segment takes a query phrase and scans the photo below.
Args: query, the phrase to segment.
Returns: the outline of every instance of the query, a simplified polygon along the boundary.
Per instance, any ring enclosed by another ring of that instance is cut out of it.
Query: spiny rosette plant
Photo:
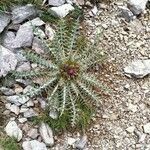
[[[103,59],[102,54],[97,45],[97,38],[93,44],[91,42],[81,46],[77,43],[80,36],[79,27],[79,21],[77,21],[69,28],[64,20],[61,20],[58,27],[55,37],[53,41],[45,40],[41,40],[46,44],[47,48],[45,55],[39,55],[28,49],[24,53],[27,59],[33,63],[37,63],[40,68],[39,70],[35,70],[27,72],[13,72],[12,76],[16,78],[32,79],[33,78],[43,78],[43,84],[26,93],[25,97],[26,96],[32,98],[42,94],[43,92],[46,93],[49,105],[49,109],[59,112],[60,116],[64,114],[65,110],[70,112],[72,125],[76,124],[76,123],[81,111],[78,106],[79,103],[83,103],[87,104],[88,103],[92,105],[96,104],[98,107],[100,103],[99,93],[97,93],[95,89],[99,88],[102,89],[104,88],[96,77],[92,72],[88,71],[90,67],[99,62]]]

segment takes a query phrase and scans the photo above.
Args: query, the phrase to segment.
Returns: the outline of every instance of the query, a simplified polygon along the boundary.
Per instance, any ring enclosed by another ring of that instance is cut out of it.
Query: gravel
[[[5,107],[10,110],[4,113],[14,117],[7,125],[7,135],[12,136],[17,135],[18,141],[22,138],[21,143],[24,150],[34,150],[41,149],[45,150],[50,149],[55,150],[60,149],[60,150],[76,148],[87,150],[136,150],[150,150],[150,125],[149,121],[150,107],[150,79],[146,70],[149,70],[149,65],[144,65],[145,68],[141,67],[146,59],[149,64],[150,54],[149,48],[150,46],[150,17],[149,19],[150,10],[144,8],[145,14],[142,14],[143,10],[140,12],[141,16],[132,18],[132,14],[124,14],[125,16],[119,16],[120,8],[127,8],[127,1],[121,1],[119,2],[112,2],[110,5],[101,3],[98,8],[87,1],[86,5],[90,6],[85,9],[85,17],[81,28],[87,31],[86,36],[92,41],[96,40],[93,38],[96,33],[101,33],[99,45],[103,53],[107,54],[107,58],[103,63],[96,66],[95,73],[102,83],[110,89],[110,91],[105,91],[101,93],[101,100],[102,106],[97,111],[96,115],[93,116],[91,125],[82,134],[77,131],[73,132],[65,131],[65,133],[57,136],[54,135],[52,129],[46,124],[36,125],[30,124],[29,120],[34,116],[42,115],[42,111],[46,109],[47,101],[43,98],[23,99],[18,96],[13,94],[25,93],[32,88],[28,81],[17,79],[17,85],[15,85],[11,88],[1,89],[4,95],[7,94],[11,96],[6,96]],[[21,38],[18,38],[17,48],[26,46],[35,47],[35,51],[40,54],[45,52],[44,51],[39,41],[35,41],[38,35],[34,36],[33,31],[31,31],[26,34],[26,30],[22,30]],[[18,33],[21,27],[31,27],[31,22],[42,31],[47,33],[45,35],[50,41],[53,36],[53,29],[38,18],[25,22],[25,18],[22,26],[21,24],[19,30],[13,31],[17,33],[15,40],[19,37]],[[30,69],[39,67],[35,64],[30,64],[21,57],[18,66],[20,71],[24,71],[24,69],[31,70]],[[70,5],[73,8],[71,4],[64,4],[60,6],[51,8],[49,9],[55,8],[55,10],[59,11],[57,15],[62,18],[70,12],[60,12],[59,9]],[[49,116],[57,120],[57,113],[49,111]],[[28,36],[31,32],[30,41],[28,38],[24,38],[24,35]],[[131,64],[137,60],[141,61],[136,65]],[[11,39],[14,35],[9,31],[10,36],[8,39]],[[6,40],[5,44],[8,45],[12,42]],[[127,11],[131,11],[128,5]],[[12,131],[12,125],[16,130]],[[126,17],[131,17],[128,21]],[[77,0],[83,3],[83,0]],[[34,45],[32,42],[34,38]],[[23,133],[23,139],[22,136],[22,131]]]

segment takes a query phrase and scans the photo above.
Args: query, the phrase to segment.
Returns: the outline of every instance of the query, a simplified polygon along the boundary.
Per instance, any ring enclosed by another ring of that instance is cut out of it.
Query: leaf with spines
[[[105,90],[105,86],[104,88],[94,74],[87,72],[88,68],[95,63],[99,62],[101,59],[101,51],[97,48],[97,44],[86,43],[84,46],[78,46],[78,38],[80,35],[79,24],[79,20],[70,27],[68,27],[65,21],[61,20],[59,24],[59,28],[57,31],[53,41],[45,41],[41,38],[48,49],[45,54],[41,55],[34,52],[28,49],[25,50],[23,54],[30,62],[38,64],[35,70],[24,72],[19,72],[13,71],[11,77],[15,78],[32,79],[37,79],[41,78],[45,80],[30,91],[23,95],[31,98],[39,95],[43,96],[42,94],[46,95],[48,102],[50,110],[57,110],[61,118],[66,112],[70,114],[70,119],[73,126],[77,123],[82,111],[83,104],[88,106],[89,102],[93,107],[95,103],[98,107],[100,103],[100,95],[95,89],[97,88]],[[85,116],[87,115],[83,113]],[[86,118],[82,117],[86,120]]]

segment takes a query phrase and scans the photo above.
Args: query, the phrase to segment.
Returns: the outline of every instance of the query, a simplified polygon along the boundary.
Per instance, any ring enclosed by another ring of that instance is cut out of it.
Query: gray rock
[[[64,5],[57,7],[53,7],[48,10],[55,16],[60,18],[64,18],[65,16],[69,14],[69,12],[73,11],[74,9],[74,7],[70,4],[64,4]]]
[[[5,76],[9,73],[8,72],[15,70],[17,64],[17,60],[14,54],[14,53],[11,52],[11,51],[0,45],[0,77]]]
[[[38,130],[34,128],[32,128],[28,131],[27,136],[28,136],[33,139],[36,139],[37,138],[39,134],[38,135]]]
[[[15,38],[15,33],[10,31],[9,31],[5,33],[3,39],[3,46],[11,50],[11,49],[14,50],[11,48],[12,44],[12,43]]]
[[[10,111],[16,114],[17,115],[19,115],[20,110],[18,106],[14,104],[10,106]]]
[[[0,89],[0,93],[1,92],[6,96],[11,96],[15,94],[15,93],[12,89],[4,87],[1,87]]]
[[[129,22],[134,20],[135,18],[134,14],[127,8],[123,6],[121,6],[119,7],[121,11],[120,16],[124,18],[125,18],[126,21]]]
[[[13,95],[15,96],[10,96],[6,98],[7,101],[16,105],[19,106],[26,103],[26,102],[30,100],[28,99],[30,98],[21,96]]]
[[[43,41],[41,40],[37,37],[34,37],[34,39],[32,45],[32,49],[36,51],[36,53],[41,54],[47,51],[47,47],[46,47],[45,43],[41,42]]]
[[[75,143],[75,148],[82,150],[84,149],[86,145],[88,140],[87,141],[87,136],[85,134],[80,140]]]
[[[129,0],[128,4],[128,8],[134,13],[132,14],[138,15],[142,13],[143,13],[146,8],[146,3],[147,5],[148,0]]]
[[[17,67],[16,71],[21,72],[26,71],[30,71],[31,69],[30,63],[29,62],[25,62],[23,63],[19,66]]]
[[[22,145],[23,149],[24,150],[47,150],[46,145],[42,142],[40,142],[36,140],[31,140],[33,141],[24,141]]]
[[[5,128],[5,130],[8,136],[13,137],[17,139],[17,141],[20,141],[22,138],[22,132],[18,126],[17,125],[15,121],[9,121],[9,122]]]
[[[125,75],[129,77],[133,77],[132,76],[136,78],[141,78],[145,77],[145,76],[150,74],[150,59],[146,60],[138,60],[134,61],[126,67],[124,69]]]
[[[49,124],[42,123],[39,129],[40,134],[44,142],[44,144],[45,142],[47,146],[53,146],[54,145],[54,141],[52,129],[47,125]]]
[[[21,25],[13,42],[12,43],[12,48],[17,48],[26,47],[30,47],[32,44],[33,38],[34,36],[33,31],[33,27],[29,25]]]
[[[10,21],[10,16],[6,14],[2,13],[0,15],[0,34],[2,32],[9,23]]]
[[[46,23],[44,22],[38,17],[34,19],[25,23],[26,24],[23,24],[28,26],[29,25],[34,27],[38,27],[44,25]]]
[[[52,6],[60,6],[64,4],[65,2],[65,0],[48,0],[48,4]]]
[[[31,108],[30,109],[25,112],[24,111],[24,116],[25,118],[29,118],[34,117],[39,115]]]
[[[26,20],[29,19],[35,18],[37,15],[37,11],[33,5],[29,4],[25,6],[18,6],[12,10],[12,18],[13,24],[17,24],[21,23]]]

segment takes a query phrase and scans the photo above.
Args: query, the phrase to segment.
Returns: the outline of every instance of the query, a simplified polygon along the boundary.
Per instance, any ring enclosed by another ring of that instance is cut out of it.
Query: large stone
[[[11,50],[13,48],[11,48],[13,40],[15,39],[15,33],[11,31],[9,31],[5,33],[3,37],[3,46]]]
[[[6,14],[2,13],[0,13],[0,34],[2,32],[9,23],[10,21],[10,16]]]
[[[143,13],[146,8],[146,3],[147,5],[148,0],[129,0],[128,4],[128,8],[136,15],[138,15],[142,13]]]
[[[9,121],[9,122],[5,128],[5,130],[8,136],[13,137],[17,139],[17,141],[20,141],[22,138],[22,132],[18,126],[17,125],[15,121]]]
[[[37,11],[33,5],[29,4],[25,6],[18,6],[12,10],[12,18],[13,24],[17,24],[21,23],[26,20],[29,19],[35,18],[37,15]]]
[[[52,129],[47,125],[49,124],[42,123],[39,129],[40,134],[44,142],[45,142],[47,146],[53,146],[54,145],[54,141]]]
[[[22,145],[23,149],[24,150],[47,150],[46,145],[43,143],[36,140],[31,140],[33,141],[24,141]]]
[[[55,16],[60,18],[64,18],[65,16],[69,14],[69,12],[73,11],[74,9],[74,7],[70,4],[64,4],[64,5],[57,7],[53,7],[48,10]]]
[[[14,54],[14,53],[11,52],[11,51],[0,45],[0,77],[5,76],[9,73],[8,72],[15,70],[17,64],[17,60]]]
[[[133,77],[132,76],[136,78],[142,78],[149,74],[150,74],[150,59],[146,60],[138,60],[134,61],[126,67],[124,69],[125,75],[129,77]]]
[[[21,25],[13,42],[12,43],[12,48],[17,48],[26,47],[30,47],[32,44],[33,38],[34,36],[33,31],[33,27],[29,25]]]
[[[15,95],[13,96],[9,96],[6,98],[8,102],[9,102],[18,106],[19,106],[26,103],[28,100],[29,102],[29,98],[27,97],[19,96]]]
[[[65,2],[65,0],[49,0],[48,3],[49,5],[54,6],[60,6],[64,4]]]

